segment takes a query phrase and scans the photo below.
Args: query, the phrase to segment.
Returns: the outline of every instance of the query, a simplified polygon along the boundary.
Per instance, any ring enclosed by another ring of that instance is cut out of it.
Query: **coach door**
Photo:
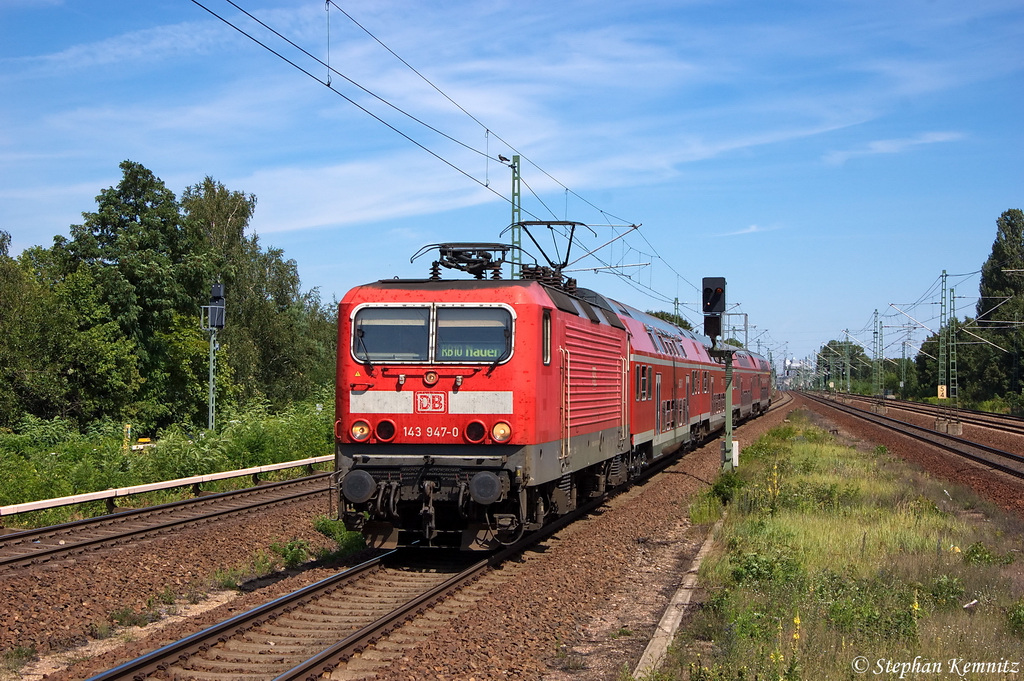
[[[663,419],[663,414],[664,408],[662,404],[662,374],[658,372],[655,376],[655,396],[654,394],[656,409],[655,408],[656,422],[656,426],[655,433],[659,435],[662,431]]]
[[[686,429],[686,440],[690,439],[690,416],[689,412],[690,396],[690,378],[687,371],[686,381],[685,382],[686,390],[682,399],[682,408],[681,421],[678,426]]]
[[[570,387],[571,361],[570,351],[566,348],[560,346],[559,350],[560,362],[560,408],[561,434],[560,461],[562,474],[566,472],[570,467],[571,392]]]
[[[618,449],[619,453],[626,450],[630,431],[629,418],[630,397],[631,385],[629,378],[629,359],[631,351],[629,339],[627,337],[624,357],[621,358],[621,408]]]

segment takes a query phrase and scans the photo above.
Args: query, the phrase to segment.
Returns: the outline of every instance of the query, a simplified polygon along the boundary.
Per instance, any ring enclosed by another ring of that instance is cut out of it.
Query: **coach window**
[[[551,359],[551,311],[546,309],[543,311],[542,326],[542,361],[545,366],[550,365]]]
[[[648,374],[648,378],[646,398],[649,402],[653,397],[653,385],[654,377],[653,366],[648,366],[647,369]]]
[[[645,365],[640,367],[641,384],[640,395],[641,400],[648,400],[648,367]]]
[[[703,392],[708,394],[709,388],[709,375],[707,371],[703,371]]]
[[[642,393],[641,392],[641,379],[642,367],[638,364],[635,369],[635,397],[636,401],[640,401]]]
[[[437,307],[435,361],[460,363],[471,362],[500,362],[508,358],[512,349],[512,315],[507,309],[496,307]]]
[[[359,310],[355,316],[353,326],[352,351],[355,358],[360,361],[377,362],[395,361],[410,362],[426,362],[428,357],[430,309],[426,307],[367,307]]]

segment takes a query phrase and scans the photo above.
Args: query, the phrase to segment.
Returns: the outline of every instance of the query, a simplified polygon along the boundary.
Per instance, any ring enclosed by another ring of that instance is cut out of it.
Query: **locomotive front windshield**
[[[353,320],[352,352],[356,360],[371,362],[433,363],[497,363],[508,359],[512,352],[513,320],[511,312],[503,307],[439,306],[431,307],[363,307],[357,311]]]
[[[499,362],[507,357],[511,349],[511,315],[507,310],[500,308],[447,308],[441,307],[436,310],[437,322],[435,362]]]
[[[405,362],[426,362],[428,358],[430,307],[372,307],[361,309],[356,315],[353,330],[353,351],[356,358],[363,361],[378,362],[398,361]]]

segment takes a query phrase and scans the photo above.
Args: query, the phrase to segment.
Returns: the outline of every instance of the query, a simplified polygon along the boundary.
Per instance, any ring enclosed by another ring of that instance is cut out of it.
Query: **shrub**
[[[711,490],[712,494],[720,500],[724,504],[728,504],[733,498],[737,490],[741,489],[744,485],[743,481],[735,471],[728,471],[719,475]]]
[[[342,558],[365,549],[365,540],[361,533],[347,530],[342,521],[319,515],[314,521],[314,529],[318,532],[331,539],[337,544],[337,551],[326,552],[318,557],[322,559],[335,558]]]
[[[1009,608],[1007,614],[1008,628],[1015,634],[1024,637],[1024,598]]]
[[[965,592],[961,579],[957,577],[943,574],[934,579],[929,590],[929,594],[932,600],[936,605],[941,606],[957,604],[963,596]]]
[[[276,542],[270,545],[270,550],[280,556],[283,561],[286,568],[296,568],[309,559],[309,542],[299,539],[294,538],[285,543]]]

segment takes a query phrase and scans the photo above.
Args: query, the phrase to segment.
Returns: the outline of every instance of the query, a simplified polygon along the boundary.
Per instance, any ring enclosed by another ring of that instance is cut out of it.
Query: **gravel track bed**
[[[664,473],[610,500],[601,511],[561,532],[556,540],[518,567],[516,578],[480,600],[477,607],[376,674],[378,679],[548,679],[617,679],[636,664],[667,603],[703,541],[706,528],[691,527],[687,518],[688,500],[716,477],[720,461],[718,441],[686,455]],[[300,537],[317,544],[323,541],[311,528],[310,518],[325,511],[326,501],[279,513],[258,523],[226,523],[214,533],[186,533],[95,557],[86,569],[33,570],[19,576],[23,584],[5,583],[3,612],[8,613],[27,585],[38,614],[31,626],[21,617],[16,635],[0,634],[17,645],[37,645],[40,651],[85,641],[88,617],[104,617],[121,606],[144,608],[148,598],[167,587],[204,581],[215,569],[242,564],[271,542]],[[307,569],[252,593],[242,594],[201,614],[159,628],[159,624],[133,630],[136,640],[59,670],[48,669],[48,681],[71,681],[88,677],[336,572],[336,568]],[[784,420],[793,404],[736,429],[734,436],[744,447]],[[93,609],[84,618],[78,603],[87,600]]]
[[[0,649],[33,648],[38,655],[69,650],[86,643],[95,632],[109,626],[111,613],[128,609],[138,614],[153,610],[160,594],[169,592],[195,601],[210,590],[211,578],[218,569],[229,569],[248,564],[257,551],[269,552],[271,542],[302,538],[314,546],[327,545],[325,538],[313,530],[311,519],[327,511],[327,495],[256,514],[256,519],[239,517],[197,528],[189,528],[130,544],[100,549],[70,559],[23,567],[0,576]]]

